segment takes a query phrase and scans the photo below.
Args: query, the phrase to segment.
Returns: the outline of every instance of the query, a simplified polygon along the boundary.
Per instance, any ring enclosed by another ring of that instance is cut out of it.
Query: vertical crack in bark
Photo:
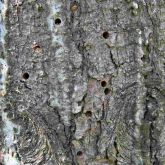
[[[115,60],[111,51],[110,50],[110,55],[111,61],[113,64],[115,69],[119,68],[118,67],[118,65],[117,65]]]
[[[157,32],[158,28],[158,23],[157,25],[158,20],[156,20],[157,16],[156,11],[158,6],[157,1],[145,1],[145,5],[146,13],[148,13],[148,15],[146,15],[146,20],[149,16],[150,24],[151,24],[149,28],[151,28],[152,34],[153,35],[149,35],[148,40],[149,41],[147,47],[149,47],[151,52],[145,52],[145,58],[141,58],[142,62],[141,65],[144,70],[148,67],[151,71],[146,72],[144,76],[142,72],[140,72],[142,79],[140,80],[143,87],[146,88],[146,95],[143,96],[144,101],[139,102],[139,105],[141,105],[141,109],[143,109],[144,113],[139,114],[139,116],[142,115],[139,119],[140,129],[140,136],[144,138],[142,140],[140,137],[141,144],[140,148],[142,157],[142,161],[146,164],[149,164],[155,161],[154,158],[158,148],[158,141],[154,140],[155,133],[157,129],[155,125],[155,121],[157,120],[157,116],[155,116],[156,111],[159,111],[155,108],[157,107],[153,108],[152,107],[155,103],[153,97],[151,100],[150,96],[152,95],[151,92],[157,85],[161,85],[157,82],[156,81],[154,82],[155,77],[158,79],[161,77],[160,74],[159,70],[156,69],[159,68],[158,59],[159,61],[158,55],[159,53],[157,47],[158,49],[158,36]],[[145,32],[147,36],[147,30]],[[155,53],[156,55],[157,53],[157,59],[156,57]],[[147,58],[147,53],[148,53],[148,57]],[[159,163],[158,160],[157,163]]]
[[[116,137],[114,141],[114,145],[116,152],[115,158],[116,156],[114,164],[117,165],[118,165],[118,153],[119,155],[118,145],[116,139]]]
[[[158,135],[156,135],[158,131],[156,121],[159,120],[159,116],[155,114],[159,114],[161,113],[159,108],[161,107],[158,102],[158,98],[152,96],[152,91],[156,89],[158,87],[157,86],[161,87],[161,82],[159,85],[158,80],[162,78],[161,73],[158,68],[160,67],[160,61],[159,63],[160,58],[158,55],[160,54],[159,49],[159,30],[162,31],[159,27],[159,15],[160,17],[160,22],[162,18],[159,12],[158,13],[158,8],[161,3],[161,1],[152,1],[150,2],[145,0],[145,4],[148,16],[151,22],[152,26],[151,25],[153,32],[149,36],[149,42],[147,47],[151,48],[148,51],[149,53],[147,58],[141,60],[149,65],[152,69],[144,78],[145,80],[145,85],[147,89],[146,102],[146,110],[144,116],[144,122],[148,122],[150,123],[149,130],[149,135],[150,143],[149,148],[150,158],[150,162],[154,165],[161,163],[159,162],[161,161],[157,158],[157,154],[160,150],[159,145],[159,139],[155,138],[155,136],[158,137]],[[157,105],[157,107],[153,108],[151,107],[154,106]],[[154,83],[154,79],[157,79],[157,83],[156,80]],[[155,57],[155,52],[157,55],[157,57]],[[151,80],[152,79],[152,83],[149,83]]]

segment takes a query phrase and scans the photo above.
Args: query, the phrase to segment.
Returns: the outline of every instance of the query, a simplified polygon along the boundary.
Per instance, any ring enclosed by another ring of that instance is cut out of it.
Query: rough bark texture
[[[165,66],[165,0],[80,0],[76,2],[71,0],[0,0],[1,15],[0,26],[0,68],[1,72],[0,79],[0,103],[1,107],[0,114],[0,162],[4,165],[116,165],[165,165]]]

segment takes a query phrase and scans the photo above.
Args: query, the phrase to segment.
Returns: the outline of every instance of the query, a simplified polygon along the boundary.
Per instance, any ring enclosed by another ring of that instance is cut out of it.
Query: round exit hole
[[[104,37],[102,38],[108,39],[109,38],[109,34],[106,30],[105,32],[103,32],[102,36]]]
[[[82,151],[78,151],[77,154],[77,156],[82,156],[83,154],[83,152]]]
[[[109,88],[105,88],[104,93],[106,95],[108,95],[110,93],[110,89]]]
[[[29,77],[29,73],[25,72],[27,73],[24,73],[22,77],[23,77],[23,79],[27,80]]]
[[[86,111],[85,115],[87,116],[85,117],[91,117],[92,116],[92,112],[90,111]]]
[[[106,81],[101,81],[101,86],[104,87],[108,84],[107,83]]]
[[[55,23],[56,25],[60,25],[62,21],[60,20],[62,19],[59,18],[55,19]]]

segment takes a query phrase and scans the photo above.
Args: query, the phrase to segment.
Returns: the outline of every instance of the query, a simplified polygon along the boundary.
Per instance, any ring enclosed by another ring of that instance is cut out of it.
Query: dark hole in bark
[[[37,45],[33,48],[35,49],[39,49],[42,48],[38,45]]]
[[[56,25],[60,25],[61,24],[61,20],[62,19],[59,18],[55,19],[55,23]]]
[[[85,113],[86,117],[91,117],[92,116],[92,112],[90,111],[88,111]]]
[[[106,31],[107,32],[103,32],[103,36],[106,40],[109,36],[109,33]]]
[[[77,154],[77,156],[82,156],[83,154],[83,152],[82,151],[78,151]]]
[[[104,87],[108,84],[107,83],[106,81],[101,81],[101,86]]]
[[[104,94],[107,95],[110,93],[110,89],[108,88],[107,88],[104,90]]]
[[[23,78],[26,80],[29,78],[29,74],[27,72],[23,74]]]

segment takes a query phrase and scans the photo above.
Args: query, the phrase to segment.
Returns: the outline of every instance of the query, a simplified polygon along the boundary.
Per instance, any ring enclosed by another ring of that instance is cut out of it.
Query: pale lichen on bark
[[[0,113],[1,119],[1,134],[0,139],[1,137],[0,156],[0,161],[5,163],[5,165],[18,165],[20,164],[16,157],[16,150],[14,145],[16,141],[15,134],[19,134],[19,126],[14,124],[8,117],[8,113],[5,112],[6,105],[6,101],[5,96],[7,92],[6,91],[7,77],[8,69],[9,65],[8,67],[6,56],[7,57],[6,43],[5,38],[7,32],[6,29],[5,24],[6,26],[6,16],[8,1],[6,0],[3,3],[1,0],[0,5],[0,42],[1,51],[0,66],[0,105],[1,109]]]

